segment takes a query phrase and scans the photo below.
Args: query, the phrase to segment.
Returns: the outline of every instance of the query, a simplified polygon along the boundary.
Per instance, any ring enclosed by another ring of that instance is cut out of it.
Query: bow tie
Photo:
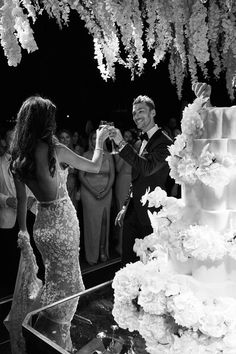
[[[143,141],[144,140],[148,141],[149,139],[148,135],[145,131],[145,133],[143,133],[140,135],[140,139]]]

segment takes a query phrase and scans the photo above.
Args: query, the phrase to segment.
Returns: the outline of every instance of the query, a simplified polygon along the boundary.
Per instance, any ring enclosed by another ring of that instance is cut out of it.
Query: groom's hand
[[[110,129],[109,127],[109,137],[114,141],[116,145],[120,145],[119,144],[123,139],[123,137],[119,129],[111,127]]]

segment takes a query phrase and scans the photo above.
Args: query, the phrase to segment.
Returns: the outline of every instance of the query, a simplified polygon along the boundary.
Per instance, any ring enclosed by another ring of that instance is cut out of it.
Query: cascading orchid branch
[[[207,68],[212,68],[212,78],[218,80],[222,73],[225,74],[226,85],[230,98],[234,100],[234,88],[236,80],[236,2],[231,0],[91,0],[0,0],[0,40],[9,65],[16,66],[21,62],[21,47],[29,53],[38,49],[33,33],[33,26],[39,15],[46,12],[50,18],[54,18],[60,26],[69,25],[71,11],[77,12],[93,39],[94,47],[94,55],[103,80],[115,79],[115,66],[119,63],[130,70],[132,79],[143,73],[147,61],[145,53],[149,52],[153,54],[153,66],[156,67],[162,60],[170,60],[169,70],[171,82],[176,86],[179,99],[181,99],[182,88],[185,76],[189,76],[192,82],[198,81],[198,75],[203,75],[206,80],[210,75]]]

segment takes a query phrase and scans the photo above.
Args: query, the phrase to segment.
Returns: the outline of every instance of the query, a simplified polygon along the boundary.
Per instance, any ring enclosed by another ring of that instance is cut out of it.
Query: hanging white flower
[[[147,60],[145,54],[145,49],[152,53],[154,68],[164,59],[168,57],[170,80],[176,87],[179,100],[181,97],[184,78],[189,74],[193,84],[198,78],[200,71],[206,79],[208,75],[208,63],[213,63],[213,70],[215,77],[219,78],[221,73],[225,72],[226,84],[230,98],[233,99],[234,93],[232,88],[234,84],[236,63],[235,14],[236,4],[231,1],[193,1],[185,2],[181,0],[145,0],[140,1],[136,0],[125,1],[107,0],[85,1],[73,0],[43,0],[39,1],[25,0],[3,0],[3,5],[1,9],[1,24],[0,29],[1,43],[8,61],[9,65],[18,65],[21,59],[20,50],[17,46],[17,42],[14,38],[14,31],[6,20],[7,14],[11,17],[11,10],[17,7],[21,9],[26,17],[21,21],[11,18],[12,23],[16,23],[18,35],[21,39],[23,35],[19,28],[24,28],[24,38],[20,44],[27,47],[28,52],[37,49],[34,39],[30,21],[35,22],[40,14],[46,11],[49,17],[55,19],[60,27],[69,24],[71,10],[77,11],[81,19],[95,42],[95,57],[98,61],[98,67],[104,80],[115,77],[115,64],[122,65],[130,70],[132,78],[143,73]],[[123,48],[122,55],[119,48]]]

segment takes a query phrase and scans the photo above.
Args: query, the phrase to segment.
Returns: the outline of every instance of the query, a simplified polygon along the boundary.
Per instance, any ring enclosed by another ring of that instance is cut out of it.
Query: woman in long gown
[[[68,169],[67,182],[67,190],[71,200],[76,210],[77,210],[78,206],[77,193],[79,189],[78,170],[74,169],[76,168],[69,167]],[[60,142],[75,152],[76,152],[73,147],[72,140],[72,136],[70,132],[66,129],[63,129],[59,131],[57,135]]]
[[[119,156],[119,154],[114,155],[115,159],[115,169],[116,173],[115,186],[115,194],[117,211],[119,212],[124,204],[124,203],[128,196],[131,182],[131,172],[132,168],[130,164],[129,164]],[[123,137],[125,141],[131,144],[136,150],[138,149],[137,142],[138,139],[136,131],[131,128],[126,130],[125,129]],[[121,256],[122,248],[122,235],[123,229],[121,225],[116,231],[116,242],[117,240],[116,249],[117,253]]]
[[[115,176],[113,159],[109,152],[104,149],[102,165],[99,173],[95,175],[88,172],[79,171],[79,176],[81,183],[81,198],[83,210],[84,226],[84,236],[85,254],[87,262],[91,265],[96,264],[99,260],[103,262],[106,261],[109,256],[109,243],[110,221],[110,212],[112,197],[112,188]],[[82,155],[90,160],[92,157],[94,152],[96,137],[96,132],[91,132],[89,138],[89,149]]]
[[[22,354],[26,352],[24,340],[21,329],[22,323],[27,313],[36,309],[80,292],[85,289],[81,275],[79,260],[79,245],[80,231],[75,209],[70,199],[66,188],[67,170],[62,170],[61,165],[66,164],[82,170],[98,174],[102,163],[103,144],[108,135],[107,126],[97,132],[96,146],[92,160],[85,159],[58,142],[54,137],[56,106],[49,100],[36,95],[27,99],[23,104],[18,113],[14,140],[12,148],[12,160],[11,167],[14,174],[18,203],[17,208],[19,227],[18,243],[21,248],[21,257],[11,310],[5,322],[10,334],[12,354]],[[66,350],[71,351],[72,347],[70,336],[70,322],[76,310],[78,299],[77,297],[67,305],[61,305],[40,314],[35,326],[38,330]],[[26,186],[28,186],[38,201],[38,209],[34,226],[34,238],[37,246],[41,252],[45,267],[45,282],[43,286],[37,277],[37,267],[30,243],[26,225]]]

